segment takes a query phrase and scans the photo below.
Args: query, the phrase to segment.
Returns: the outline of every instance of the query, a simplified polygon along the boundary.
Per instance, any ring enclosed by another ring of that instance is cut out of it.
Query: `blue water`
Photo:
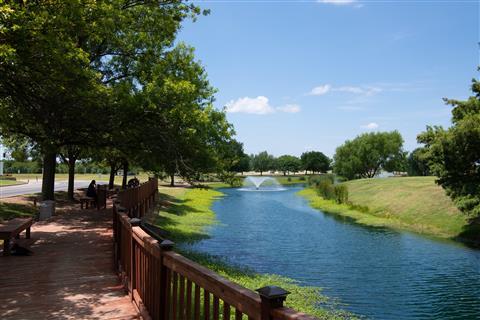
[[[225,196],[212,205],[220,224],[212,226],[209,231],[211,238],[194,244],[193,249],[223,257],[236,264],[247,266],[260,273],[277,273],[297,280],[302,284],[322,287],[324,295],[341,300],[343,309],[374,319],[480,319],[480,250],[474,250],[453,242],[438,241],[405,232],[398,232],[383,228],[364,227],[323,213],[310,207],[307,201],[295,194],[301,187],[292,187],[280,192],[243,192],[236,189],[224,189]]]

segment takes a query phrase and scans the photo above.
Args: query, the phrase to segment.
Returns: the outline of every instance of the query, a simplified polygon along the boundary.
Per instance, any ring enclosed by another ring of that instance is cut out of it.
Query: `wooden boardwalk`
[[[131,300],[122,287],[114,270],[113,257],[112,226],[111,222],[112,216],[111,210],[79,210],[79,204],[74,208],[66,208],[66,213],[56,216],[47,222],[37,222],[32,228],[32,237],[28,247],[35,253],[31,256],[20,256],[0,257],[0,319],[139,319]]]

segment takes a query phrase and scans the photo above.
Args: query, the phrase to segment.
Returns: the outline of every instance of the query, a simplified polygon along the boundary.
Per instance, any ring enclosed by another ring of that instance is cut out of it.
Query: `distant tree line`
[[[292,155],[284,155],[277,157],[270,154],[266,151],[259,152],[261,153],[248,155],[244,153],[239,156],[239,160],[230,168],[232,172],[242,173],[250,171],[254,171],[259,172],[262,176],[265,172],[278,171],[284,175],[295,174],[301,171],[313,173],[325,173],[331,169],[331,159],[321,152],[317,151],[311,151],[305,152],[299,157]]]

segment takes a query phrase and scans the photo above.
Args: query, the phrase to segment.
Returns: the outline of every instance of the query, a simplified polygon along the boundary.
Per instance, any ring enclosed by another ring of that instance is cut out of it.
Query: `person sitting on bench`
[[[93,198],[95,201],[96,204],[98,199],[97,197],[96,182],[95,180],[92,180],[88,187],[87,191],[86,196],[89,197]]]

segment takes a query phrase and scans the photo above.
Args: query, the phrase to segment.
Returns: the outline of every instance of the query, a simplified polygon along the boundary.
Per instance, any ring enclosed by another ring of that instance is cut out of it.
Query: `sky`
[[[444,104],[442,98],[466,99],[470,93],[471,78],[478,78],[479,54],[479,1],[370,1],[340,0],[296,1],[239,1],[195,1],[197,5],[212,11],[209,15],[199,17],[196,22],[185,22],[178,39],[196,48],[196,55],[206,70],[211,83],[217,90],[215,105],[219,109],[226,108],[228,120],[234,125],[238,140],[243,142],[246,153],[256,153],[265,150],[274,155],[290,154],[298,156],[307,150],[319,150],[332,157],[338,146],[364,132],[399,130],[405,140],[404,149],[410,151],[417,147],[416,136],[429,125],[450,126],[450,107]]]

